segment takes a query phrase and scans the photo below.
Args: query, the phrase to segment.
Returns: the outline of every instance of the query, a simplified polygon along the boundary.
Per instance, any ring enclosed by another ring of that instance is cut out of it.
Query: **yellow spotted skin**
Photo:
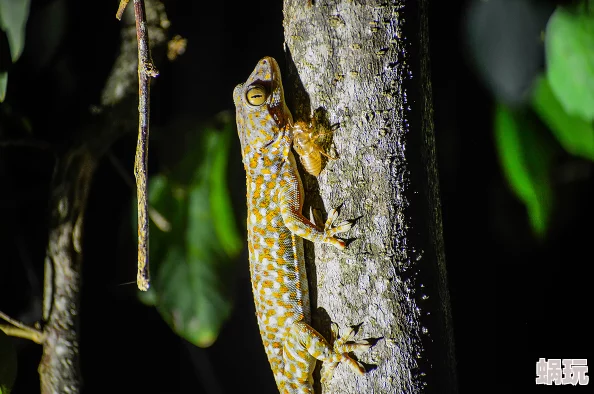
[[[285,103],[279,67],[274,58],[266,57],[261,59],[246,82],[237,86],[233,93],[236,110],[236,119],[247,183],[247,220],[250,273],[258,323],[263,343],[280,393],[313,393],[311,375],[317,359],[327,363],[324,379],[328,379],[337,363],[344,361],[359,374],[364,373],[364,368],[346,353],[356,349],[366,349],[369,345],[364,341],[357,344],[345,344],[352,332],[335,342],[333,348],[310,324],[310,306],[308,286],[304,262],[302,237],[314,242],[327,243],[344,250],[345,243],[333,236],[338,233],[346,231],[351,228],[351,223],[332,224],[337,215],[335,209],[330,213],[325,228],[321,230],[302,215],[303,189],[291,148],[293,140],[293,119]]]

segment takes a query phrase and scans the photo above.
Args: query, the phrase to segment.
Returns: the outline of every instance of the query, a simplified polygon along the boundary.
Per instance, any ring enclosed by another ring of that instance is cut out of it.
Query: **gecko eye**
[[[264,103],[268,96],[267,92],[264,86],[260,85],[252,85],[248,90],[246,94],[246,99],[250,105],[259,106]]]

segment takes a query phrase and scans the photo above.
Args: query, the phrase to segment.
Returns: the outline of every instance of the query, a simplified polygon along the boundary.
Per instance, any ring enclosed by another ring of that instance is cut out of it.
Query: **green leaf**
[[[6,92],[8,76],[8,72],[0,72],[0,103],[4,102]]]
[[[0,0],[0,29],[6,32],[11,53],[12,62],[15,63],[22,53],[24,47],[26,23],[28,18],[30,5],[30,0]]]
[[[547,76],[552,90],[568,114],[578,116],[588,120],[594,120],[594,13],[583,5],[573,10],[563,7],[558,7],[550,18],[546,28],[545,41],[545,47],[547,70]]]
[[[515,112],[499,102],[496,109],[495,129],[497,148],[500,161],[506,178],[514,193],[526,206],[532,228],[537,236],[543,236],[546,232],[552,205],[552,189],[549,176],[549,169],[551,158],[551,150],[542,137],[537,131],[525,112]]]
[[[222,324],[229,316],[232,305],[231,290],[233,266],[243,246],[243,242],[238,232],[226,184],[227,179],[226,168],[231,139],[235,135],[231,116],[227,116],[221,129],[206,126],[194,134],[198,137],[188,144],[182,160],[172,172],[151,177],[149,181],[149,204],[171,223],[170,231],[162,231],[152,222],[150,233],[150,266],[153,285],[147,292],[138,292],[142,302],[156,306],[161,315],[177,334],[200,347],[208,347],[216,340]]]
[[[535,111],[546,125],[550,128],[557,139],[566,151],[574,155],[594,160],[594,128],[592,122],[587,121],[580,117],[567,114],[553,93],[547,79],[540,77],[536,79],[534,89],[532,93],[532,105]]]
[[[8,336],[0,329],[0,394],[9,394],[11,391],[15,381],[17,372],[17,357],[12,338]]]
[[[229,255],[236,255],[240,252],[243,245],[243,241],[236,231],[229,231],[230,228],[235,229],[236,221],[231,208],[232,204],[226,186],[226,170],[228,158],[230,142],[230,138],[235,138],[236,134],[232,131],[228,133],[221,134],[219,138],[210,138],[208,148],[213,154],[210,172],[211,201],[211,213],[216,219],[214,222],[214,229],[224,251]],[[221,149],[216,146],[220,144],[226,147],[226,149]]]

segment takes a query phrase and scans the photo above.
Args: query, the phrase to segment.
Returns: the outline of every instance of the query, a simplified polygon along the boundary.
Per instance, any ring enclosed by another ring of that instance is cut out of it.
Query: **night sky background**
[[[481,21],[482,35],[467,30],[476,21],[467,5],[480,2],[432,1],[430,8],[430,45],[436,136],[443,216],[443,227],[452,306],[460,392],[490,391],[519,392],[575,390],[580,388],[535,387],[535,362],[540,358],[590,358],[593,327],[588,318],[592,311],[591,276],[594,205],[594,163],[571,156],[558,147],[552,176],[555,202],[548,234],[541,241],[532,235],[526,211],[508,187],[497,156],[493,131],[493,114],[497,87],[489,83],[489,67],[475,68],[477,52],[491,56],[488,65],[508,70],[504,99],[519,102],[527,86],[544,65],[540,33],[555,3],[499,0]],[[137,301],[135,284],[121,285],[136,279],[136,242],[130,223],[133,191],[106,157],[99,164],[89,198],[85,227],[80,351],[85,392],[207,393],[212,394],[242,392],[275,393],[276,389],[259,336],[252,301],[246,249],[233,275],[235,303],[232,315],[212,348],[200,349],[176,336],[156,311]],[[177,34],[188,39],[187,52],[172,63],[164,59],[157,66],[161,73],[152,90],[151,134],[161,140],[171,129],[211,118],[221,110],[233,110],[232,92],[235,85],[245,80],[260,57],[273,55],[284,69],[282,1],[165,1],[170,22],[169,36]],[[23,56],[10,72],[7,103],[30,119],[33,136],[41,141],[58,142],[75,132],[76,123],[97,99],[118,49],[120,24],[114,17],[118,1],[33,0]],[[29,147],[0,147],[0,310],[30,324],[40,319],[44,256],[47,243],[48,195],[54,160],[50,151]],[[19,354],[19,370],[14,394],[39,392],[38,365],[42,347],[24,340],[15,340]],[[232,160],[229,164],[229,190],[240,215],[245,203],[245,183],[238,141],[234,141]],[[132,175],[136,135],[122,137],[110,151]],[[154,143],[149,154],[151,173],[159,172],[159,150]],[[0,123],[9,118],[0,106]],[[483,51],[470,52],[474,41]],[[245,220],[238,218],[239,229]]]

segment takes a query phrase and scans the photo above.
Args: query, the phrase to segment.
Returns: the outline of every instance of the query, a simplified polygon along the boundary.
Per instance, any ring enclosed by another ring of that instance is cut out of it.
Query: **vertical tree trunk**
[[[64,393],[76,393],[80,392],[81,380],[79,366],[79,345],[78,340],[79,312],[82,266],[82,238],[83,220],[86,202],[96,164],[95,160],[87,149],[72,149],[58,159],[54,175],[50,206],[52,210],[48,247],[45,268],[44,320],[45,324],[44,329],[45,338],[42,357],[39,367],[42,394]]]
[[[305,214],[309,212],[308,205],[326,212],[342,204],[340,219],[358,219],[348,236],[354,238],[344,253],[326,245],[307,245],[308,273],[313,296],[313,325],[328,337],[331,320],[341,328],[362,323],[356,338],[379,338],[370,351],[355,354],[367,366],[368,374],[357,378],[347,366],[339,365],[324,392],[341,393],[384,393],[457,392],[454,351],[438,195],[438,181],[435,160],[428,50],[427,2],[335,1],[317,1],[309,6],[304,0],[284,0],[284,23],[289,76],[285,83],[287,98],[295,120],[307,119],[314,109],[323,108],[330,124],[341,124],[332,136],[332,145],[339,159],[330,161],[317,179],[305,174],[306,201]]]

